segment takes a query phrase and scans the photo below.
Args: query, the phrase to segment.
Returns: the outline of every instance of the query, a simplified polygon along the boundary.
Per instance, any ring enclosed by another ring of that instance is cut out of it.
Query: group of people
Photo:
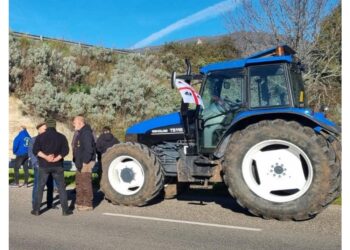
[[[13,147],[13,151],[16,156],[14,164],[15,180],[10,186],[19,187],[19,169],[22,164],[25,172],[24,186],[28,187],[28,167],[25,163],[28,159],[31,161],[34,171],[34,179],[32,197],[32,209],[31,214],[36,215],[40,215],[40,209],[45,186],[47,186],[47,208],[58,208],[53,205],[53,185],[56,183],[63,215],[69,215],[73,214],[72,209],[69,208],[64,177],[64,157],[68,155],[69,149],[67,138],[62,134],[56,131],[56,121],[52,119],[48,119],[43,123],[36,125],[39,134],[35,137],[31,138],[24,125],[14,140]],[[110,147],[120,142],[112,135],[109,127],[104,127],[103,132],[96,141],[91,128],[85,121],[84,116],[76,116],[73,121],[74,130],[75,130],[72,143],[73,153],[73,161],[76,167],[75,184],[76,182],[76,193],[75,208],[79,211],[93,211],[92,167],[93,169],[96,159],[96,153],[99,161],[103,153]],[[99,167],[99,180],[103,169]]]

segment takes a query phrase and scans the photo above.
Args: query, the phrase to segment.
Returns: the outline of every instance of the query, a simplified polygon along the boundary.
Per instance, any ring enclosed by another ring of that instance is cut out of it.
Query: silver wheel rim
[[[257,195],[266,200],[279,203],[292,201],[302,196],[309,188],[312,182],[313,176],[313,168],[310,160],[304,151],[294,144],[283,140],[267,140],[259,143],[250,148],[244,157],[242,165],[242,171],[244,180],[248,187],[252,191]]]
[[[115,191],[123,195],[132,195],[138,192],[142,187],[144,183],[145,179],[144,171],[141,164],[137,160],[132,157],[123,155],[118,157],[111,162],[108,172],[108,178],[109,182]]]

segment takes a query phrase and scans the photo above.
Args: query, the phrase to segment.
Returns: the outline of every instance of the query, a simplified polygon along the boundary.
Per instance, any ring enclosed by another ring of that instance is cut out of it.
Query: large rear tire
[[[107,150],[107,151],[102,158],[102,168],[103,170],[101,183],[101,187],[106,199],[110,200],[113,204],[120,204],[134,206],[142,206],[148,203],[158,195],[163,188],[164,178],[160,164],[156,156],[151,152],[147,146],[141,144],[128,142],[128,143],[117,144]]]
[[[237,132],[232,135],[224,157],[223,168],[225,182],[231,194],[241,206],[246,207],[252,214],[266,218],[273,218],[281,220],[305,220],[315,216],[336,198],[340,191],[340,166],[333,149],[323,136],[316,134],[314,130],[293,121],[288,122],[280,119],[271,121],[263,121],[249,126],[243,130]]]

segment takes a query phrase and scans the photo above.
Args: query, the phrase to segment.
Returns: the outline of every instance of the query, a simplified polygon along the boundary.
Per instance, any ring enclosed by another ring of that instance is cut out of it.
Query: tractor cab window
[[[255,66],[250,67],[249,77],[250,91],[250,107],[252,108],[274,106],[285,106],[289,105],[289,100],[287,79],[286,77],[284,65],[278,64],[271,65],[267,65]]]
[[[304,86],[300,68],[297,64],[291,64],[290,68],[291,82],[291,86],[292,88],[294,105],[297,107],[305,107],[307,102],[306,101]]]
[[[233,70],[226,70],[228,71],[215,72],[208,75],[205,85],[203,89],[202,96],[204,107],[204,114],[211,106],[215,105],[219,112],[223,113],[229,111],[237,106],[242,103],[242,98],[243,74],[241,71]]]
[[[200,135],[200,142],[202,149],[210,150],[215,148],[225,130],[225,126],[229,125],[233,118],[236,112],[242,106],[244,76],[242,70],[227,70],[223,71],[219,71],[211,73],[208,75],[202,90],[202,98],[204,106],[200,113],[200,118],[203,123],[203,129]]]

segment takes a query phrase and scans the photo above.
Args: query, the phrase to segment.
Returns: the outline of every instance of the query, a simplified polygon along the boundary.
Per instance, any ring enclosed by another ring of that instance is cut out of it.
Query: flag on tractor
[[[201,97],[196,91],[193,87],[184,81],[180,79],[176,79],[175,82],[175,84],[181,95],[184,102],[185,103],[194,103],[197,105],[201,105],[204,109],[204,105]]]

